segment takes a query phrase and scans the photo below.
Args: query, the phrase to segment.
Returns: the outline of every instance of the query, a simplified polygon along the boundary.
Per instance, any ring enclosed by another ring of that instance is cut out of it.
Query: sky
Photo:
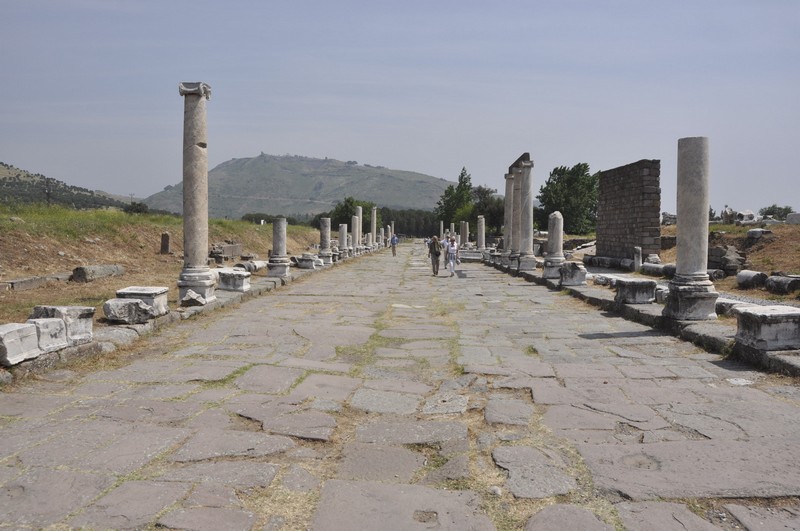
[[[593,173],[645,159],[661,159],[662,210],[676,212],[677,139],[698,136],[709,137],[711,207],[755,210],[774,204],[800,207],[800,174],[796,158],[800,143],[800,3],[796,0],[397,0],[221,1],[203,0],[0,0],[0,161],[74,185],[143,198],[181,181],[183,106],[177,85],[184,80],[209,83],[213,93],[207,105],[209,168],[233,158],[286,154],[338,159],[424,173],[454,181],[465,166],[473,183],[504,191],[504,173],[524,151],[531,154],[535,194],[554,168],[588,162]]]

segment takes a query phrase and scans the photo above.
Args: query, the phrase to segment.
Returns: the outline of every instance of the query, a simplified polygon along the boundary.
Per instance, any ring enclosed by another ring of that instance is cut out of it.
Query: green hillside
[[[263,153],[257,157],[234,159],[223,163],[209,171],[209,213],[210,217],[237,219],[247,213],[256,212],[301,217],[327,211],[348,196],[375,203],[382,207],[401,209],[433,209],[447,186],[455,183],[423,174],[330,159],[320,159],[298,156],[271,156]],[[143,200],[150,208],[180,213],[182,209],[182,185],[177,184]]]
[[[90,190],[85,188],[68,185],[61,181],[38,174],[33,174],[0,161],[0,204],[18,204],[37,203],[59,205],[80,209],[109,207],[124,208],[126,204],[102,192]]]

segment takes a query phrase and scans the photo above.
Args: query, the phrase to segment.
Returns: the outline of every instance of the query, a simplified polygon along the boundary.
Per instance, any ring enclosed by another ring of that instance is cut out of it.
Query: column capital
[[[201,82],[181,82],[179,85],[179,93],[181,96],[192,95],[199,95],[209,100],[211,95],[211,88],[208,84]]]
[[[512,180],[511,181],[515,180],[514,179],[514,174],[511,172],[504,174],[504,177],[506,181]]]

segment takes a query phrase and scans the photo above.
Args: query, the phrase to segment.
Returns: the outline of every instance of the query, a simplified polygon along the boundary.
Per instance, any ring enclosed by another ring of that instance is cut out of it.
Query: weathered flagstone
[[[203,507],[177,509],[161,517],[157,523],[164,527],[195,531],[217,531],[223,529],[227,531],[250,530],[255,522],[255,515],[248,511],[233,508]]]
[[[283,477],[282,486],[288,490],[296,492],[307,492],[315,489],[320,485],[320,480],[312,474],[303,468],[297,465],[292,465]]]
[[[289,412],[272,416],[269,412],[261,418],[263,429],[274,434],[291,436],[306,439],[327,441],[331,437],[336,426],[336,419],[332,416],[317,410],[305,410],[307,411]]]
[[[422,410],[423,414],[434,415],[463,414],[467,410],[469,399],[467,396],[447,392],[435,394],[426,400]]]
[[[420,453],[399,447],[361,443],[356,442],[345,445],[343,452],[344,457],[337,474],[338,479],[353,480],[366,480],[388,482],[409,483],[417,471],[425,465],[426,458]]]
[[[418,396],[388,391],[383,391],[362,388],[357,390],[351,398],[350,403],[351,407],[365,411],[369,413],[389,413],[403,415],[413,414],[417,410],[420,400]]]
[[[362,380],[360,379],[343,376],[323,374],[311,374],[306,378],[292,390],[290,397],[301,399],[301,400],[313,397],[344,401],[362,384]]]
[[[222,457],[261,457],[283,452],[292,448],[296,445],[289,437],[275,435],[269,435],[259,432],[247,432],[228,430],[220,430],[216,431],[202,431],[190,439],[171,456],[171,460],[180,462],[199,461]]]
[[[465,424],[453,421],[419,421],[389,422],[381,421],[359,426],[356,431],[357,440],[361,442],[369,442],[383,444],[429,444],[455,440],[465,440],[467,436],[467,428]]]
[[[568,493],[576,488],[576,483],[574,478],[565,473],[563,465],[535,448],[524,446],[499,446],[491,453],[496,464],[509,471],[509,475],[506,486],[513,495],[518,498],[544,498]]]
[[[623,523],[628,531],[650,531],[656,529],[660,531],[719,531],[718,527],[703,519],[692,512],[684,505],[676,503],[652,502],[631,503],[627,502],[615,505]]]
[[[142,528],[153,520],[153,516],[180,499],[188,493],[191,488],[190,484],[167,483],[154,481],[127,481],[95,502],[82,513],[69,521],[69,526],[114,529]]]
[[[434,389],[426,384],[406,379],[372,379],[364,381],[364,388],[386,391],[392,391],[402,393],[421,395],[427,394]]]
[[[403,485],[335,480],[329,480],[323,487],[320,502],[313,520],[313,529],[331,531],[351,531],[357,529],[380,529],[384,531],[406,531],[410,529],[439,529],[480,531],[495,529],[490,520],[481,512],[479,495],[470,491],[447,491],[416,485]]]
[[[545,507],[530,518],[525,524],[524,531],[551,531],[561,529],[565,530],[596,531],[614,531],[614,526],[603,522],[589,510],[577,506],[564,504],[558,504]]]
[[[470,477],[469,457],[466,455],[457,455],[440,467],[434,469],[425,476],[421,482],[424,484],[434,484],[445,481],[462,479]]]
[[[698,497],[708,498],[721,497],[771,497],[800,495],[800,464],[792,457],[796,451],[796,438],[792,437],[762,438],[747,441],[715,440],[696,440],[654,443],[645,445],[599,445],[578,443],[578,449],[594,478],[595,485],[612,492],[618,492],[631,500],[646,500],[658,497],[665,498]]]
[[[241,389],[254,392],[278,394],[288,391],[295,382],[304,374],[304,370],[291,368],[261,365],[249,369],[235,380],[235,385]]]
[[[163,472],[162,476],[157,479],[161,481],[195,482],[221,484],[233,486],[239,489],[246,489],[256,487],[266,488],[271,484],[279,469],[279,465],[260,462],[238,461],[217,461],[213,462],[195,462],[184,464],[177,464]]]
[[[530,403],[517,399],[494,397],[490,397],[485,407],[484,416],[487,423],[492,424],[506,424],[527,426],[534,412],[533,407]]]
[[[130,400],[101,409],[95,414],[100,418],[120,420],[131,422],[172,423],[187,419],[202,409],[202,405],[188,402],[149,400]]]
[[[800,529],[800,506],[771,507],[745,506],[737,504],[728,504],[723,507],[728,511],[744,526],[747,531],[770,530],[789,530]]]
[[[61,470],[38,467],[32,467],[24,474],[0,487],[0,520],[3,524],[19,527],[25,526],[39,528],[58,523],[77,508],[91,501],[112,485],[116,479],[111,477],[70,470]]]

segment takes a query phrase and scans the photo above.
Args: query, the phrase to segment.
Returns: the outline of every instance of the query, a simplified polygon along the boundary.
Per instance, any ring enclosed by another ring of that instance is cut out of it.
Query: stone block
[[[68,347],[69,343],[67,336],[66,325],[62,318],[41,318],[39,319],[29,319],[27,323],[35,325],[37,334],[38,345],[43,353],[53,352]]]
[[[168,302],[168,288],[164,287],[131,286],[116,291],[117,298],[126,299],[139,299],[147,305],[153,307],[153,315],[157,317],[169,313]]]
[[[250,290],[250,281],[251,273],[237,268],[221,268],[217,270],[219,282],[217,289],[227,291],[246,292]]]
[[[791,224],[800,225],[800,213],[791,213],[787,215],[786,222],[787,224]]]
[[[142,324],[155,317],[154,307],[146,303],[142,299],[126,298],[114,298],[105,302],[103,306],[103,310],[107,320],[114,323],[131,324]]]
[[[91,265],[89,266],[81,266],[74,269],[71,278],[74,282],[88,283],[98,279],[113,276],[122,276],[125,272],[123,265]]]
[[[95,311],[95,307],[69,306],[35,306],[29,319],[52,318],[59,318],[64,321],[66,328],[69,345],[72,346],[91,342],[93,337],[93,320]]]
[[[560,269],[560,286],[573,286],[586,285],[586,280],[587,270],[581,263],[575,262],[565,262]]]
[[[37,357],[42,354],[42,350],[38,347],[38,338],[36,326],[30,323],[21,324],[17,323],[6,324],[0,325],[0,364],[7,366],[15,365],[27,359],[32,359]]]
[[[619,278],[616,283],[617,292],[615,298],[615,302],[623,304],[647,304],[652,303],[655,299],[656,282],[654,280]]]
[[[735,338],[738,343],[760,350],[769,351],[774,351],[800,349],[800,308],[785,306],[755,306],[753,307],[737,308],[734,312],[737,318],[737,332]]]

